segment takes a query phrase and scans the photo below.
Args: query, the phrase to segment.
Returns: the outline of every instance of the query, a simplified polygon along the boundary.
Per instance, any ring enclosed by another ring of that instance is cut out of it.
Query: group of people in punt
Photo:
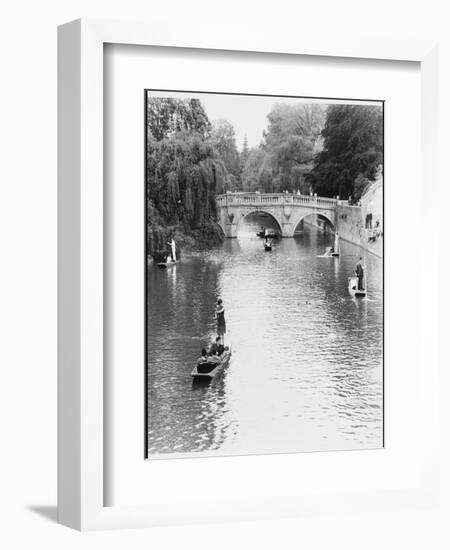
[[[209,349],[203,348],[201,351],[201,355],[197,361],[197,365],[205,362],[212,363],[219,363],[222,355],[225,350],[224,340],[224,336],[226,332],[225,310],[222,299],[218,299],[216,306],[215,313],[217,325],[217,336],[214,342],[210,345]]]

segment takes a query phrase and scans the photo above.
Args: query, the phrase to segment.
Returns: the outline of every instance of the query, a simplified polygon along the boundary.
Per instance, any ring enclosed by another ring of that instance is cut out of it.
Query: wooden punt
[[[339,257],[339,252],[334,252],[332,247],[328,247],[325,252],[324,254],[316,256],[319,258],[326,258],[335,257]]]
[[[174,266],[175,265],[178,263],[178,260],[174,261],[166,262],[158,262],[157,265],[160,269],[163,269]]]
[[[194,382],[209,382],[218,376],[228,364],[231,356],[231,351],[228,347],[222,354],[220,362],[216,363],[211,363],[205,362],[195,366],[191,373],[192,378]]]
[[[367,293],[366,289],[362,290],[358,290],[358,277],[354,276],[355,277],[350,277],[349,280],[348,288],[351,295],[357,297],[365,297]]]

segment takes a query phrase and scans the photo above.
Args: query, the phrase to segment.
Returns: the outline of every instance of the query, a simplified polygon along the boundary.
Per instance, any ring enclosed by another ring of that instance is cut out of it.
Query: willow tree
[[[306,174],[312,169],[312,163],[325,119],[325,107],[319,104],[293,103],[282,103],[274,106],[267,116],[268,126],[263,135],[263,140],[257,152],[252,149],[243,168],[242,180],[245,189],[256,188],[266,192],[294,191],[298,189],[305,191],[308,186],[305,182]]]
[[[236,144],[235,131],[233,125],[226,120],[221,119],[214,122],[212,128],[211,139],[215,150],[223,162],[229,176],[226,180],[226,190],[235,191],[240,188],[241,170],[239,153]]]
[[[149,98],[147,104],[147,165],[148,235],[151,253],[163,245],[168,233],[178,233],[178,239],[188,236],[195,241],[206,241],[217,242],[220,234],[215,221],[217,217],[216,204],[216,193],[222,193],[227,184],[228,173],[220,154],[215,150],[211,137],[212,126],[199,100],[195,99],[184,100],[169,98]]]
[[[322,104],[301,104],[284,104],[276,105],[268,115],[269,126],[265,136],[265,148],[268,152],[271,160],[275,188],[280,191],[285,190],[293,191],[304,188],[305,175],[311,170],[315,144],[322,130],[325,119],[325,110]]]
[[[200,100],[194,98],[182,100],[183,99],[153,97],[147,96],[147,135],[148,139],[158,141],[170,137],[179,132],[195,132],[205,139],[211,137],[211,124],[203,107]]]

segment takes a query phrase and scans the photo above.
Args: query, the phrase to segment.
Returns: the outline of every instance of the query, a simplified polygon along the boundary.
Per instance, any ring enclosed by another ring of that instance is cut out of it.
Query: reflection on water
[[[226,241],[217,249],[185,256],[179,264],[166,270],[150,268],[148,274],[149,325],[148,340],[149,345],[148,442],[149,455],[198,451],[225,454],[240,454],[372,448],[382,447],[382,261],[341,240],[341,258],[317,258],[332,241],[334,235],[306,226],[303,233],[295,238],[277,241],[271,253],[264,253],[261,240],[251,233]],[[219,296],[224,300],[227,325],[226,344],[232,346],[231,362],[222,375],[209,386],[193,387],[190,373],[200,352],[215,336],[214,305]],[[356,299],[349,296],[347,282],[361,253],[367,266],[368,299]]]

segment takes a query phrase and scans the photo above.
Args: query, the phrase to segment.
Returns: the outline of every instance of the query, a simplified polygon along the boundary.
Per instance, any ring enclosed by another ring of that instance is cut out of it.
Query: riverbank
[[[370,230],[366,229],[362,226],[362,218],[361,207],[343,205],[337,213],[338,217],[337,225],[336,229],[339,235],[340,239],[349,243],[353,244],[374,255],[381,258],[383,254],[383,236],[381,235],[375,240],[369,240],[372,235]],[[328,222],[312,215],[309,219],[305,219],[303,223],[316,227],[322,231],[326,231]]]
[[[198,251],[206,250],[223,242],[223,233],[217,223],[212,219],[205,218],[192,227],[182,223],[172,224],[167,224],[150,200],[147,207],[147,256],[148,263],[152,263],[158,255],[166,253],[169,241],[173,238],[179,251],[183,252]]]
[[[337,231],[341,240],[342,239],[360,247],[364,250],[373,254],[381,258],[383,254],[383,234],[381,233],[375,240],[371,240],[372,234],[372,230],[365,228],[363,219],[364,215],[364,211],[362,207],[358,206],[338,205],[337,210]]]
[[[176,243],[177,247],[181,252],[181,256],[183,252],[200,251],[206,250],[219,244],[223,241],[223,236],[220,230],[214,222],[210,222],[199,229],[191,229],[187,232],[181,225],[164,226],[157,224],[149,224],[147,231],[147,246],[148,262],[152,263],[157,255],[163,251],[167,250],[167,243],[173,238]]]
[[[381,258],[383,254],[383,187],[382,178],[380,175],[376,180],[367,187],[362,195],[358,206],[352,206],[342,203],[337,206],[337,230],[341,238],[359,246],[363,249]]]

